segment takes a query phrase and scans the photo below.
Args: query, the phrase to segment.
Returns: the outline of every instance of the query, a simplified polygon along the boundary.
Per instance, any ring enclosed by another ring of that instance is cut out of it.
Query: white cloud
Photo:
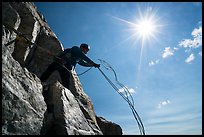
[[[202,57],[202,52],[201,50],[198,54]]]
[[[132,88],[130,88],[128,89],[130,93],[135,93],[136,91]]]
[[[159,63],[159,59],[158,58],[155,62],[156,64]]]
[[[195,58],[194,54],[192,52],[191,54],[192,50],[192,49],[196,49],[200,47],[202,47],[202,22],[200,22],[198,23],[199,27],[198,28],[194,28],[192,32],[191,33],[192,38],[186,39],[184,39],[179,42],[178,43],[177,47],[165,47],[164,52],[163,50],[162,57],[163,59],[169,57],[169,56],[173,56],[175,52],[179,50],[180,48],[184,48],[184,51],[189,54],[191,55],[184,61],[187,63],[191,63]],[[159,60],[157,59],[158,60],[154,61],[153,60],[149,62],[149,67],[156,65],[158,62],[159,64]],[[198,54],[198,55],[202,57],[202,52],[201,50]]]
[[[179,42],[179,46],[181,47],[188,48],[192,49],[190,48],[197,48],[201,46],[202,46],[202,26],[198,27],[200,28],[196,28],[192,31],[191,35],[193,36],[193,39],[183,39],[183,40]]]
[[[177,50],[180,48],[175,47],[172,49]]]
[[[128,90],[130,94],[136,93],[136,92],[133,88],[129,88],[126,86],[123,88],[119,89],[118,93],[119,91],[120,93],[124,92],[124,89]]]
[[[172,56],[174,51],[175,50],[173,50],[169,47],[165,47],[164,51],[162,55],[163,58],[165,58],[169,56]]]
[[[157,107],[160,109],[162,107],[167,105],[171,103],[171,101],[169,100],[163,100],[165,101],[161,101],[158,105]]]
[[[193,53],[191,54],[190,55],[185,61],[187,63],[191,63],[195,58]]]
[[[155,64],[152,60],[150,63],[149,61],[149,66],[151,66],[155,65]]]
[[[192,36],[196,38],[197,37],[202,37],[202,27],[201,26],[197,29],[196,27],[192,32]]]
[[[149,64],[150,67],[159,63],[159,59],[158,59],[154,61],[150,61]]]

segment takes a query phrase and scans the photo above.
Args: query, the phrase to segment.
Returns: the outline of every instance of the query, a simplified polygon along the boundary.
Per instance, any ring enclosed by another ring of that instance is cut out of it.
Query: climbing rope
[[[138,125],[139,129],[141,135],[145,135],[145,130],[141,119],[134,107],[134,102],[133,98],[128,89],[128,88],[118,81],[117,76],[115,71],[111,66],[110,64],[103,60],[99,59],[100,63],[101,61],[102,66],[103,66],[108,70],[109,70],[113,71],[115,78],[116,83],[123,89],[125,93],[120,92],[119,88],[111,81],[103,71],[99,68],[98,68],[99,70],[105,78],[109,83],[117,92],[118,93],[123,97],[128,104],[131,110]],[[130,95],[131,101],[129,98]]]
[[[49,55],[55,57],[53,58],[60,59],[60,60],[62,59],[58,57],[54,54],[46,49],[41,47],[42,46],[39,46],[35,43],[30,41],[26,36],[26,34],[24,34],[18,31],[12,27],[8,25],[6,25],[4,24],[5,29],[7,29],[11,31],[13,31],[17,34],[15,39],[11,41],[4,45],[6,46],[10,45],[15,42],[21,39],[21,38],[25,39],[28,44],[29,44],[29,49],[30,47],[30,45],[34,45],[41,50],[45,52]],[[89,71],[92,67],[91,67],[85,71],[79,74],[75,74],[73,73],[62,64],[61,65],[58,61],[57,63],[59,64],[68,71],[72,74],[78,76],[82,75]]]
[[[68,71],[72,74],[78,76],[85,74],[87,72],[93,68],[91,67],[85,71],[79,74],[75,74],[70,71],[72,70],[70,70],[62,64],[56,61],[56,63],[57,63]]]

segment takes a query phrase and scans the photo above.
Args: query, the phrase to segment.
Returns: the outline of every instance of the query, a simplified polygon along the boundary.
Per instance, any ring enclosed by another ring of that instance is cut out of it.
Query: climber
[[[83,43],[79,46],[81,47],[75,46],[71,47],[73,48],[68,48],[64,50],[64,51],[54,58],[53,62],[49,65],[45,72],[41,75],[40,80],[41,80],[43,84],[49,76],[50,76],[53,71],[57,70],[60,74],[62,81],[62,85],[67,88],[69,89],[69,83],[70,73],[72,69],[74,69],[77,63],[82,66],[88,67],[92,67],[99,68],[100,66],[100,64],[97,64],[87,57],[86,55],[90,48],[87,44]]]

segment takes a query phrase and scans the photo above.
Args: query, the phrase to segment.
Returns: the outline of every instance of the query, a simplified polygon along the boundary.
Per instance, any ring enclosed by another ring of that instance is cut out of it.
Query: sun
[[[145,12],[139,11],[139,16],[135,17],[135,20],[131,21],[126,20],[118,17],[112,16],[110,16],[118,20],[126,23],[127,24],[128,24],[129,29],[132,33],[125,41],[131,38],[135,39],[136,40],[141,40],[143,44],[144,43],[148,41],[152,40],[152,38],[157,39],[157,37],[156,36],[159,31],[159,30],[163,25],[160,24],[158,18],[156,18],[156,14],[152,11]]]
[[[149,19],[141,19],[143,20],[139,20],[137,24],[135,24],[134,31],[140,35],[143,39],[146,38],[154,36],[156,29],[156,25],[155,25],[153,20]]]
[[[157,17],[156,19],[156,13],[151,10],[147,10],[146,12],[142,11],[144,12],[139,11],[139,15],[141,15],[135,20],[131,26],[132,30],[133,30],[133,34],[138,37],[139,35],[139,39],[141,38],[143,42],[150,40],[152,40],[152,38],[156,39],[156,35],[159,31],[159,30],[162,25],[160,24],[161,22],[160,23]]]
[[[113,18],[120,21],[125,23],[125,27],[127,28],[127,38],[122,40],[119,44],[121,45],[125,43],[123,42],[130,41],[132,42],[128,45],[135,47],[141,47],[137,49],[141,50],[140,51],[138,55],[139,57],[138,56],[139,61],[137,67],[137,78],[138,80],[140,76],[139,76],[142,64],[143,55],[143,51],[144,51],[151,48],[145,48],[147,47],[151,47],[156,48],[152,46],[157,44],[154,43],[159,43],[160,45],[160,39],[162,35],[158,35],[161,34],[164,26],[166,26],[167,25],[163,24],[163,20],[161,20],[161,15],[160,17],[157,11],[159,10],[155,7],[149,6],[145,7],[138,7],[138,11],[132,15],[130,16],[127,15],[126,18],[130,18],[128,19],[129,20],[110,15]]]

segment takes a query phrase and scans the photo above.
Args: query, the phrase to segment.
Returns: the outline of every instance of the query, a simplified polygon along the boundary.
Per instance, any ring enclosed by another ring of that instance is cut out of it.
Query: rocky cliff
[[[62,51],[63,51],[63,46],[52,31],[42,14],[37,11],[37,7],[31,2],[2,2],[2,135],[122,135],[122,130],[120,126],[103,118],[96,115],[90,98],[85,93],[75,71],[72,72],[71,83],[70,89],[67,89],[61,85],[61,80],[57,71],[52,74],[47,81],[47,88],[44,89],[39,78],[54,58],[50,55],[55,55]]]

